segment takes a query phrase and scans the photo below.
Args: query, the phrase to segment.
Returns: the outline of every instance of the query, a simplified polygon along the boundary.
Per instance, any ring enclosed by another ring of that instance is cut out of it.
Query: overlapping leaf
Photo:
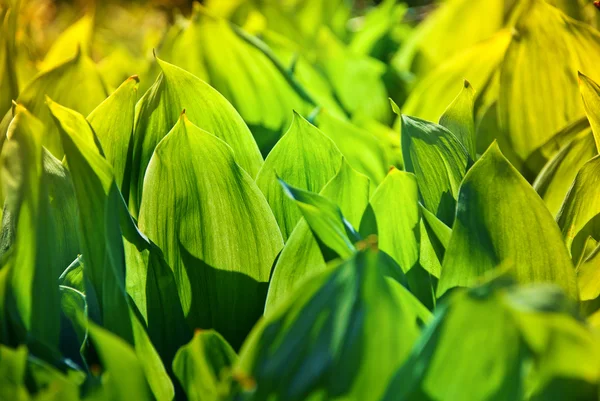
[[[289,295],[292,289],[308,276],[324,269],[327,261],[320,248],[318,241],[313,233],[318,228],[303,218],[296,226],[277,260],[270,282],[265,309],[270,309]],[[338,205],[344,219],[353,227],[358,227],[362,215],[367,205],[369,197],[369,180],[355,171],[344,161],[335,177],[321,190],[321,195]],[[345,225],[340,233],[343,237],[347,237]],[[340,252],[346,252],[346,238]],[[340,221],[335,219],[340,216],[334,212],[334,219],[333,224]],[[317,209],[313,212],[324,214],[324,210]]]
[[[173,362],[174,370],[186,392],[189,401],[219,401],[226,397],[230,389],[228,387],[232,366],[237,361],[237,356],[229,344],[216,331],[210,330],[208,331],[198,331],[190,342],[182,347],[178,352]]]
[[[255,384],[248,389],[247,399],[298,400],[310,399],[321,400],[344,397],[351,399],[379,400],[392,372],[403,362],[420,332],[419,324],[429,320],[429,313],[403,286],[385,274],[389,260],[382,252],[367,250],[313,277],[298,287],[290,297],[271,311],[253,331],[241,351],[234,376],[243,384],[249,381]]]
[[[504,157],[495,143],[473,166],[461,183],[456,217],[452,230],[452,235],[444,258],[442,272],[438,287],[438,297],[453,287],[471,287],[487,273],[505,263],[511,267],[511,271],[520,283],[541,282],[552,282],[563,287],[570,296],[576,299],[578,293],[575,278],[575,270],[562,240],[559,229],[543,202],[528,183]]]
[[[138,213],[146,169],[156,146],[175,124],[184,108],[191,122],[226,142],[233,150],[236,162],[253,177],[258,173],[263,161],[257,146],[248,128],[237,112],[225,98],[210,86],[193,75],[173,65],[157,59],[161,72],[156,82],[142,98],[136,107],[136,115],[130,199],[129,204],[135,216]]]
[[[191,326],[197,328],[216,328],[235,348],[239,345],[262,311],[272,264],[283,245],[276,221],[264,197],[248,173],[236,163],[232,148],[215,136],[197,127],[183,114],[173,129],[158,145],[150,162],[144,184],[144,194],[139,220],[141,230],[160,246],[174,273],[184,312]]]
[[[523,3],[524,8],[515,27],[517,33],[507,50],[501,69],[498,115],[502,129],[507,135],[511,146],[519,157],[524,160],[556,132],[572,120],[583,114],[583,108],[577,83],[577,70],[593,74],[600,60],[600,33],[588,25],[572,19],[542,0],[530,0]],[[562,99],[559,103],[547,99]]]
[[[291,185],[307,191],[318,193],[335,175],[342,163],[342,155],[333,141],[299,115],[296,112],[290,128],[269,154],[261,170],[256,177],[256,183],[264,194],[280,227],[284,240],[288,238],[300,218],[300,213],[293,201],[287,197],[278,181],[278,177]]]
[[[45,97],[49,96],[60,104],[86,115],[90,113],[96,106],[104,100],[107,95],[107,91],[93,61],[79,51],[73,58],[49,70],[42,72],[25,87],[19,95],[18,102],[43,122],[46,128],[43,139],[43,145],[56,157],[61,159],[64,154],[61,146],[60,137],[55,127],[45,102]]]
[[[595,397],[594,384],[600,372],[595,361],[599,351],[590,331],[572,312],[572,306],[560,290],[552,286],[514,288],[498,280],[485,286],[454,294],[437,313],[434,321],[424,332],[409,358],[391,381],[383,400],[449,400],[458,398],[471,401],[480,400],[505,400],[590,399]]]
[[[446,224],[451,224],[454,218],[454,212],[459,186],[466,172],[470,159],[467,151],[455,135],[442,126],[402,115],[402,150],[405,170],[416,175],[420,193],[425,206]]]
[[[135,106],[137,98],[138,77],[134,76],[125,81],[120,87],[97,107],[92,112],[87,118],[100,142],[105,157],[112,167],[117,185],[127,199],[129,188],[129,181],[131,173],[131,165],[130,154],[134,122]]]

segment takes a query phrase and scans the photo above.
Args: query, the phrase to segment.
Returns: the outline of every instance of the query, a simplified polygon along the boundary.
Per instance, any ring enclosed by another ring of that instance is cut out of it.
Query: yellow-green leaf
[[[287,240],[300,218],[301,214],[292,200],[287,197],[278,181],[278,176],[288,184],[303,190],[318,193],[335,175],[341,166],[343,157],[333,141],[295,112],[291,127],[271,151],[256,178],[256,183],[265,196],[280,227],[284,240]]]
[[[156,59],[162,71],[154,84],[139,101],[136,110],[136,116],[131,185],[129,204],[135,217],[138,214],[146,169],[156,146],[160,141],[173,127],[184,109],[190,121],[199,127],[226,142],[232,149],[237,163],[253,177],[257,174],[263,163],[262,157],[250,131],[240,116],[232,106],[223,96],[210,86],[193,75],[167,62]]]
[[[543,202],[530,185],[506,159],[494,143],[469,171],[461,184],[456,217],[452,230],[452,236],[444,257],[442,272],[437,291],[439,297],[453,287],[472,287],[488,273],[503,264],[511,266],[511,272],[520,283],[540,282],[557,284],[563,288],[569,296],[576,299],[578,294],[574,268],[561,236],[559,229]]]
[[[236,163],[231,147],[215,136],[197,127],[183,114],[175,126],[158,145],[149,164],[144,184],[144,192],[139,221],[140,229],[161,247],[169,264],[173,270],[184,312],[190,325],[195,328],[215,328],[236,348],[261,314],[272,264],[283,245],[276,221],[264,197],[248,173]]]
[[[231,347],[218,332],[212,330],[196,332],[192,340],[180,348],[173,362],[173,369],[185,391],[189,401],[219,401],[224,399],[229,393],[228,383],[231,379],[231,373],[232,365],[237,361],[237,355]]]
[[[112,167],[118,188],[124,193],[126,200],[129,189],[129,182],[131,171],[129,156],[130,147],[132,139],[138,82],[137,76],[133,76],[127,80],[113,93],[97,107],[93,111],[87,118],[102,147],[106,159]]]
[[[284,299],[305,277],[320,271],[326,267],[326,260],[320,249],[316,239],[306,219],[302,218],[292,232],[284,248],[278,258],[270,281],[265,310],[269,310]],[[344,161],[337,174],[323,189],[320,194],[338,205],[345,219],[354,227],[358,227],[363,213],[367,205],[369,197],[369,180],[364,176],[354,170]]]

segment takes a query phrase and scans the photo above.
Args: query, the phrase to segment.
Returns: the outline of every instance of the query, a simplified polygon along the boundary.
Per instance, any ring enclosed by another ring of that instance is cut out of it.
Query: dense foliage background
[[[0,4],[0,211],[0,400],[230,400],[491,401],[600,400],[600,41],[598,5],[586,0],[524,0],[368,1],[322,0],[90,1],[4,0]]]

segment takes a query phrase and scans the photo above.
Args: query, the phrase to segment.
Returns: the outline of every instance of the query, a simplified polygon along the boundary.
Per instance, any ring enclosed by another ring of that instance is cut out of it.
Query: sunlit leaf
[[[407,356],[420,331],[419,323],[429,321],[429,313],[402,285],[385,275],[387,260],[382,252],[367,250],[342,263],[312,277],[296,289],[293,294],[266,315],[253,331],[242,349],[234,375],[249,390],[248,399],[295,400],[322,400],[338,398],[369,400],[379,400],[392,374]]]
[[[570,297],[577,298],[577,291],[574,268],[557,226],[548,210],[533,189],[505,158],[495,143],[488,150],[470,169],[460,187],[456,218],[452,230],[452,235],[444,258],[442,272],[438,287],[438,297],[453,287],[471,287],[483,278],[485,273],[507,263],[512,267],[511,272],[520,283],[549,282],[562,286]]]
[[[594,144],[594,138],[588,127],[578,133],[568,142],[546,163],[533,183],[534,188],[542,198],[553,216],[557,215],[578,171],[589,160],[598,154]]]
[[[41,73],[32,80],[20,93],[17,101],[43,122],[46,130],[43,136],[44,146],[56,157],[61,159],[64,155],[61,145],[60,138],[45,102],[45,97],[48,96],[60,104],[86,115],[92,111],[97,105],[105,99],[108,94],[104,84],[92,60],[79,51],[75,57],[51,69]]]
[[[268,48],[260,41],[222,19],[211,16],[203,7],[196,7],[188,25],[173,42],[170,49],[165,49],[169,54],[169,60],[209,83],[228,99],[248,124],[262,152],[265,156],[290,124],[293,109],[306,116],[316,105],[295,83],[293,75],[284,69],[270,53]],[[191,121],[212,133],[210,127],[204,127],[190,117]],[[254,177],[255,171],[247,171]]]
[[[94,25],[94,14],[86,14],[70,26],[63,32],[58,37],[53,43],[51,47],[46,54],[43,61],[38,68],[44,71],[48,70],[57,66],[72,58],[76,53],[81,52],[89,55]]]
[[[521,159],[525,160],[532,152],[544,143],[556,132],[572,120],[583,114],[583,106],[577,82],[577,70],[592,74],[600,61],[600,33],[588,25],[572,19],[542,0],[531,0],[524,3],[524,8],[515,26],[516,34],[508,48],[502,65],[498,109],[500,125],[508,137],[511,147]],[[547,99],[562,99],[559,103]]]
[[[2,269],[10,269],[10,282],[11,290],[20,318],[29,334],[49,347],[56,348],[58,344],[60,328],[60,297],[56,280],[62,267],[56,265],[55,257],[64,257],[54,242],[57,231],[50,207],[50,196],[48,183],[44,176],[42,137],[43,127],[39,120],[27,111],[21,108],[17,113],[11,124],[8,134],[8,140],[4,147],[2,155],[2,179],[7,195],[3,225],[3,238],[7,234],[11,235],[10,226],[14,227],[12,234],[14,238],[6,256],[4,248],[1,257],[6,260]]]
[[[577,236],[592,219],[600,213],[600,156],[596,156],[581,167],[575,179],[572,184],[556,219],[558,224],[561,229],[567,249],[572,253],[573,242]],[[593,233],[600,239],[599,233]]]
[[[455,99],[448,107],[445,112],[440,118],[439,124],[446,128],[455,135],[469,153],[470,157],[474,160],[476,156],[476,136],[474,120],[474,106],[475,92],[469,82],[465,80],[463,89]]]
[[[468,0],[452,0],[444,3],[416,29],[406,43],[402,47],[392,62],[397,69],[414,71],[421,75],[430,71],[458,51],[477,44],[483,40],[487,39],[500,30],[509,22],[511,9],[504,0],[482,0],[475,3]],[[469,76],[462,77],[473,82]],[[476,84],[477,89],[483,87]]]
[[[137,97],[138,78],[134,76],[125,81],[120,87],[97,107],[92,112],[87,118],[101,144],[106,159],[112,167],[118,188],[127,196],[129,191],[129,182],[131,171],[131,162],[129,154],[133,131],[135,108]]]
[[[151,391],[147,381],[141,364],[133,348],[127,342],[101,327],[90,321],[88,325],[90,339],[99,357],[102,367],[91,367],[92,371],[100,371],[105,377],[105,388],[109,399],[126,399],[133,398],[141,400],[146,400],[150,399]]]
[[[389,166],[389,162],[383,146],[379,143],[378,138],[366,130],[360,128],[352,123],[334,115],[324,110],[320,110],[315,119],[316,126],[334,142],[349,164],[359,172],[368,176],[374,187],[384,179],[386,170]]]
[[[507,400],[588,399],[595,390],[593,386],[600,372],[595,361],[599,351],[592,334],[572,313],[572,306],[562,292],[553,286],[526,286],[519,288],[506,284],[500,279],[484,286],[453,294],[437,312],[434,321],[423,333],[409,358],[391,381],[383,400],[403,400],[462,399],[471,401],[488,400]],[[574,380],[569,387],[560,386],[561,380]]]
[[[386,69],[386,65],[378,60],[348,51],[339,40],[328,29],[321,29],[316,47],[318,56],[317,65],[319,65],[329,79],[339,101],[350,114],[361,114],[386,124],[390,122],[393,117],[387,100],[388,96],[383,79]]]
[[[360,240],[360,236],[354,229],[345,219],[339,207],[325,197],[312,192],[302,190],[291,186],[279,179],[280,184],[283,188],[286,195],[293,199],[296,205],[316,238],[328,249],[332,251],[338,256],[342,258],[349,258],[356,250],[354,243]]]
[[[227,396],[228,389],[226,380],[231,373],[232,365],[237,361],[237,356],[229,344],[214,330],[198,331],[189,343],[180,348],[173,362],[173,369],[185,390],[189,401],[218,401]]]
[[[0,345],[0,399],[19,401],[28,401],[30,398],[25,383],[27,353],[28,353],[26,346],[22,346],[16,349],[12,349],[4,345]]]
[[[262,311],[272,264],[283,245],[275,219],[265,199],[251,177],[235,161],[232,149],[220,139],[196,126],[183,114],[175,126],[157,147],[149,165],[144,184],[144,196],[139,219],[140,229],[161,247],[169,264],[173,270],[184,312],[190,325],[195,328],[216,328],[235,348],[239,345]]]
[[[580,72],[579,75],[579,84],[580,90],[583,100],[585,111],[593,132],[596,145],[596,149],[600,149],[600,86],[589,78]]]
[[[17,16],[18,14],[16,8],[9,8],[4,15],[0,12],[0,45],[0,115],[4,115],[11,107],[11,102],[17,98],[19,93],[19,87],[16,72],[16,53],[15,44]],[[1,146],[2,140],[0,141]]]
[[[268,310],[281,301],[306,277],[322,270],[326,267],[326,260],[312,231],[306,220],[302,218],[292,232],[284,248],[278,258],[270,282],[265,309]],[[354,227],[358,227],[363,213],[367,205],[369,197],[369,180],[352,169],[347,163],[343,162],[341,168],[333,179],[325,185],[320,194],[339,206],[344,218]]]
[[[453,134],[444,127],[418,119],[402,115],[402,150],[405,170],[416,175],[419,190],[425,206],[446,224],[451,224],[454,218],[455,208],[459,185],[463,178],[470,160],[467,150]]]
[[[373,194],[369,202],[374,214],[376,221],[379,248],[389,254],[401,267],[405,274],[419,261],[419,225],[420,213],[418,203],[418,193],[417,180],[413,174],[394,169],[392,169]]]
[[[465,79],[469,81],[473,87],[477,89],[481,95],[501,63],[512,36],[510,30],[502,30],[492,37],[449,58],[425,76],[419,82],[411,92],[402,109],[402,113],[431,121],[437,121],[454,99],[464,85],[462,85]],[[493,95],[497,97],[497,92]]]
[[[278,176],[288,184],[307,191],[318,193],[336,174],[342,163],[342,155],[333,141],[299,115],[295,113],[291,126],[287,132],[271,151],[256,178],[256,183],[264,194],[280,227],[284,240],[288,238],[302,215],[292,200],[287,197],[278,181]]]
[[[72,177],[80,213],[79,234],[83,254],[85,258],[84,275],[85,291],[89,315],[92,321],[100,322],[104,327],[128,343],[133,345],[144,370],[153,394],[158,400],[167,400],[173,397],[174,390],[158,354],[151,343],[145,328],[131,308],[126,290],[126,270],[125,265],[126,255],[123,242],[121,227],[123,200],[117,188],[111,167],[103,157],[96,137],[87,121],[83,116],[48,99],[48,105],[59,129],[69,165],[73,173]],[[166,276],[162,285],[169,285],[168,276]],[[162,313],[172,311],[163,309]],[[102,248],[95,244],[103,244]],[[142,268],[147,266],[136,266]]]
[[[184,108],[191,122],[226,142],[233,150],[236,162],[252,177],[256,176],[263,163],[260,153],[251,133],[240,116],[227,100],[209,85],[178,67],[157,59],[161,72],[156,82],[143,96],[136,107],[136,117],[130,199],[129,204],[135,217],[138,213],[146,169],[156,146],[175,124]]]

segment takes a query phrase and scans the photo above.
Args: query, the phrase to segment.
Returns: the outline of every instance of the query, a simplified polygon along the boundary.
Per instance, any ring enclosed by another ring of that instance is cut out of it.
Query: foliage
[[[71,2],[56,5],[57,15],[39,21],[42,0],[0,2],[0,228],[0,400],[236,400],[484,401],[598,400],[600,396],[600,77],[600,13],[586,0],[450,0],[421,8],[393,0],[362,7],[343,0],[213,0],[170,15],[150,4],[102,2],[82,13]]]

